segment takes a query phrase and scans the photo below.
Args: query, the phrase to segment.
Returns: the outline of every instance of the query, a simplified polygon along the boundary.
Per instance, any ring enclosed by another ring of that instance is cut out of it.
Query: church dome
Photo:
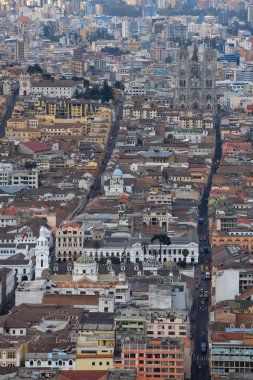
[[[164,265],[166,268],[167,269],[172,270],[177,268],[177,266],[175,262],[170,260],[166,261]]]
[[[85,255],[78,257],[76,261],[76,263],[83,264],[91,264],[95,263],[92,257],[86,256],[88,255]]]
[[[40,227],[40,231],[39,238],[37,240],[37,245],[48,245],[48,240],[46,236],[46,231],[44,227],[42,227],[44,226]]]
[[[123,173],[121,169],[117,167],[113,172],[113,176],[117,176],[121,177],[123,174]]]

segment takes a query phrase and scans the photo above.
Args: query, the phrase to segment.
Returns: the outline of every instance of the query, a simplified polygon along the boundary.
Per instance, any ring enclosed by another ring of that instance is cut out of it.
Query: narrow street
[[[122,117],[122,113],[124,101],[123,96],[115,108],[115,119],[112,123],[110,132],[108,137],[107,144],[105,148],[102,163],[98,171],[94,182],[87,197],[83,198],[79,205],[69,217],[68,220],[70,220],[74,218],[83,211],[90,200],[100,194],[101,190],[101,177],[104,172],[111,157],[115,144],[118,132],[119,127],[119,123]]]
[[[205,279],[201,272],[200,267],[210,269],[211,259],[211,255],[208,226],[208,201],[211,189],[212,179],[213,174],[215,174],[218,168],[221,157],[221,146],[220,123],[219,117],[217,118],[215,123],[216,135],[216,140],[214,156],[210,176],[206,187],[204,191],[201,203],[199,207],[199,223],[198,227],[199,239],[199,267],[196,269],[199,270],[199,280],[198,289],[196,289],[197,302],[196,304],[195,325],[194,338],[195,348],[193,356],[192,375],[192,380],[209,380],[210,378],[209,372],[208,347],[208,333],[209,311],[211,285],[211,281]],[[203,298],[201,298],[201,293],[203,294],[208,291],[209,297],[203,303]],[[202,342],[207,345],[207,352],[205,353],[201,346]]]
[[[11,117],[12,112],[16,102],[16,99],[18,95],[18,90],[15,90],[12,95],[8,98],[7,107],[6,113],[1,121],[0,126],[0,138],[4,137],[6,128],[7,122]]]

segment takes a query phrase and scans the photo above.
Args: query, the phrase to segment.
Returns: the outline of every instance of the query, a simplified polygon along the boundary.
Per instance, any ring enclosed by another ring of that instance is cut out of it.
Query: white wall
[[[230,269],[228,270],[224,270],[224,272],[218,272],[216,275],[216,298],[215,302],[217,303],[224,300],[233,300],[238,293],[239,295],[239,271],[237,270]]]

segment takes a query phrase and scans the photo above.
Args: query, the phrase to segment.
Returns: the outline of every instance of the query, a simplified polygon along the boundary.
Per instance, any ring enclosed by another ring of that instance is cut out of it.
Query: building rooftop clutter
[[[252,110],[252,38],[250,34],[251,4],[247,5],[249,25],[242,21],[243,4],[229,2],[229,9],[224,11],[224,2],[216,2],[217,15],[205,15],[208,4],[204,1],[195,2],[194,13],[200,12],[203,17],[201,21],[182,5],[170,1],[170,16],[166,15],[168,4],[144,5],[140,16],[137,2],[128,3],[129,11],[135,11],[133,17],[110,16],[108,4],[74,3],[44,4],[40,7],[27,4],[14,11],[8,3],[0,4],[0,27],[9,38],[0,38],[1,63],[0,72],[0,120],[6,124],[5,136],[0,142],[1,167],[0,172],[0,266],[9,266],[8,276],[0,284],[1,309],[11,312],[0,319],[0,336],[24,341],[24,352],[19,355],[26,371],[16,373],[18,378],[42,377],[110,380],[119,378],[176,377],[180,379],[191,377],[192,337],[190,313],[195,291],[195,267],[199,261],[199,239],[198,234],[199,206],[213,166],[215,138],[216,109],[225,110],[225,117],[221,116],[222,157],[219,168],[214,174],[208,208],[212,256],[212,266],[208,266],[212,280],[210,316],[210,351],[214,333],[248,332],[250,328],[252,288],[251,254],[252,200],[251,140]],[[229,376],[230,367],[216,365],[223,359],[210,358],[211,374]],[[123,353],[139,336],[143,357],[136,356],[136,351]],[[3,296],[9,284],[12,302],[16,281],[15,308]],[[19,361],[4,362],[0,354],[0,364],[19,366]],[[158,357],[146,358],[147,351],[152,347]],[[233,371],[249,368],[246,360],[242,367],[230,366]],[[192,45],[187,47],[177,41],[192,41]],[[92,348],[85,345],[89,340]]]

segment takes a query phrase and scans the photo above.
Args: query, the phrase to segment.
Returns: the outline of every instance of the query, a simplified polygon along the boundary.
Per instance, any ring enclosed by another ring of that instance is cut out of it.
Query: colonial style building
[[[111,175],[110,179],[107,179],[104,184],[104,191],[106,196],[115,196],[122,195],[124,192],[124,186],[123,173],[120,168],[116,168],[113,172],[112,177]]]
[[[82,225],[78,223],[73,222],[69,222],[64,224],[56,230],[56,242],[55,255],[57,260],[65,262],[68,261],[74,261],[82,254],[83,248],[83,241],[84,237]]]
[[[131,238],[131,234],[125,233],[114,233],[109,240],[105,239],[96,249],[91,241],[85,241],[83,252],[84,255],[89,256],[97,260],[98,260],[102,257],[108,258],[113,257],[117,257],[122,261],[132,262],[134,263],[143,262],[157,255],[158,260],[162,262],[171,261],[177,262],[185,260],[188,263],[194,263],[198,262],[198,256],[199,252],[198,247],[198,238],[192,234],[188,234],[178,237],[171,237],[171,245],[162,245],[161,259],[159,253],[160,244],[156,242],[147,244],[147,240],[143,238]],[[187,249],[188,253],[187,257],[185,258],[182,253],[184,249]],[[145,244],[146,248],[143,248]]]
[[[28,74],[22,74],[20,77],[20,85],[19,96],[29,96],[30,94],[37,97],[62,98],[71,98],[75,93],[78,89],[83,91],[83,84],[80,82],[69,80],[32,80]]]

